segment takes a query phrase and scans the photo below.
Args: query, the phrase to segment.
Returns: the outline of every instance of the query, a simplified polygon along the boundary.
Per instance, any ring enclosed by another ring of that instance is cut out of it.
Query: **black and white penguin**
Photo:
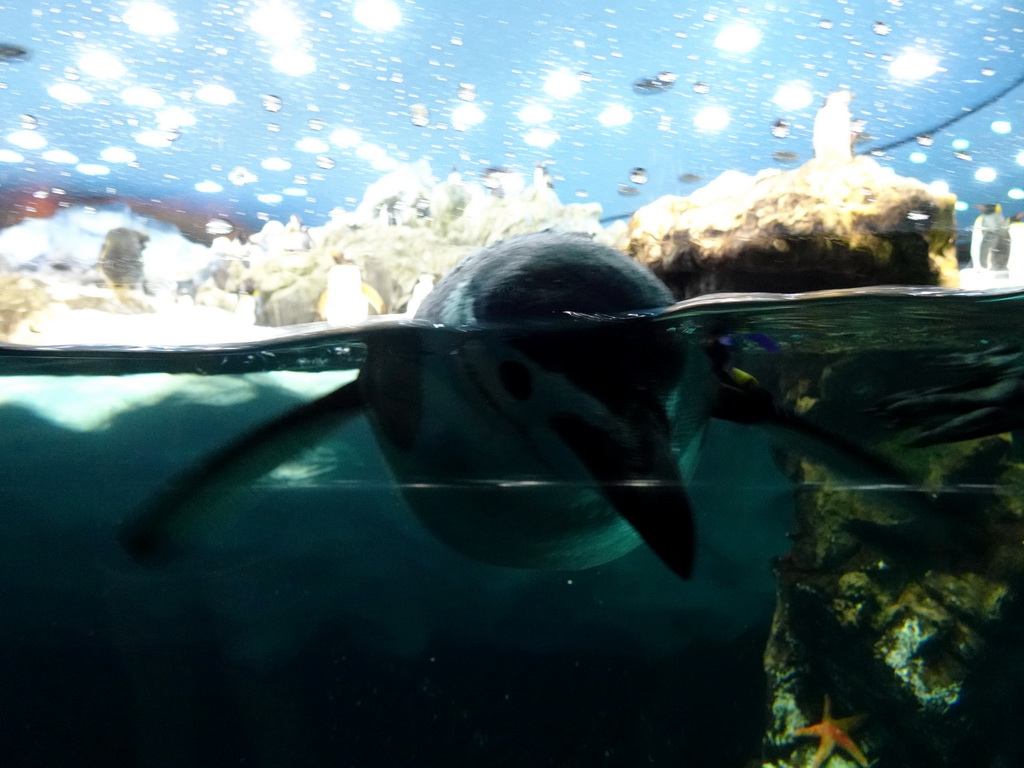
[[[825,102],[815,117],[813,128],[813,146],[815,159],[825,163],[838,163],[849,162],[853,156],[852,152],[853,134],[851,127],[852,117],[850,106],[853,94],[848,90],[842,89],[831,92],[826,98]]]

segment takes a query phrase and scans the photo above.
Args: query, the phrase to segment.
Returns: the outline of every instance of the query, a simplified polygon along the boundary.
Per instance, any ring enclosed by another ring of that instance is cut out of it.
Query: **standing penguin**
[[[1007,265],[1011,281],[1020,282],[1024,276],[1024,213],[1018,213],[1009,218],[1007,229],[1009,241],[1009,253]]]
[[[827,97],[824,104],[815,117],[813,129],[813,147],[815,159],[825,163],[843,163],[852,160],[852,144],[853,134],[851,128],[852,115],[849,107],[853,94],[845,89],[831,92]]]
[[[977,270],[1005,270],[1009,250],[1009,238],[1007,230],[1007,224],[1000,205],[989,203],[975,206],[983,212],[976,219],[972,230],[971,249],[972,266]]]
[[[372,308],[376,314],[383,314],[386,309],[384,300],[376,290],[363,279],[362,269],[355,263],[340,253],[334,253],[335,265],[327,272],[327,287],[320,297],[317,307],[317,315],[332,326],[345,326],[358,324],[366,320]]]

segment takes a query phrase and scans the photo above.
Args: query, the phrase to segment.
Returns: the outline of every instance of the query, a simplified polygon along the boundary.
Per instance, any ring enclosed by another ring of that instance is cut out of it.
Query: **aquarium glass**
[[[396,766],[794,768],[1023,765],[1024,457],[1024,7],[1013,0],[799,0],[748,4],[563,0],[153,0],[0,2],[0,566],[7,599],[0,632],[0,763],[13,766]]]

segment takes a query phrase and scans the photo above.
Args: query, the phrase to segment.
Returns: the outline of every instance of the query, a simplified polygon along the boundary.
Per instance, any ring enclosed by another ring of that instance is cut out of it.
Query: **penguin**
[[[149,239],[145,233],[125,227],[118,227],[108,231],[98,260],[100,269],[111,287],[117,289],[141,289],[144,277],[142,256],[144,248]]]
[[[1008,219],[1007,234],[1009,241],[1007,266],[1010,281],[1018,284],[1024,281],[1024,212],[1019,212]]]
[[[650,271],[621,252],[579,234],[542,232],[505,239],[471,254],[442,279],[422,303],[413,320],[376,325],[365,333],[366,357],[356,380],[244,435],[180,477],[122,526],[121,545],[140,563],[161,563],[186,550],[203,520],[228,508],[231,493],[326,439],[349,419],[364,416],[410,510],[436,538],[471,558],[501,566],[547,569],[583,569],[610,562],[645,544],[679,577],[690,577],[696,556],[696,533],[687,488],[697,463],[704,431],[711,418],[772,426],[813,446],[824,443],[845,462],[873,471],[873,459],[782,409],[755,381],[730,369],[721,345],[700,342],[668,325],[651,323],[652,312],[672,304],[671,293]]]
[[[237,302],[233,314],[242,322],[248,325],[255,325],[257,320],[258,312],[258,293],[252,280],[247,278],[239,286],[237,293]]]
[[[852,115],[849,107],[852,97],[850,90],[841,89],[832,92],[827,96],[824,104],[816,114],[813,127],[813,147],[815,159],[825,163],[840,163],[852,161],[852,152],[853,134],[851,129]]]
[[[1007,221],[999,204],[989,203],[974,206],[982,212],[976,219],[972,228],[971,249],[972,266],[976,270],[989,270],[1000,271],[1006,268],[1006,264],[1009,254],[1009,236],[1007,230]]]
[[[347,326],[361,323],[369,317],[371,307],[377,315],[385,313],[386,307],[383,299],[375,288],[363,279],[361,267],[341,254],[334,251],[333,256],[335,263],[327,272],[327,286],[317,302],[317,316],[333,326]]]

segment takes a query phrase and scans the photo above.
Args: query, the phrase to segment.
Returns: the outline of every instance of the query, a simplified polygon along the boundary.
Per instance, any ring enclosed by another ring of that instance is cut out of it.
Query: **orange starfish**
[[[814,736],[820,739],[819,745],[811,761],[809,768],[820,768],[829,758],[838,747],[855,759],[860,766],[867,768],[869,763],[866,757],[847,733],[860,724],[868,715],[862,714],[836,720],[832,718],[830,697],[826,694],[824,701],[822,720],[817,724],[799,728],[793,731],[793,736]]]

